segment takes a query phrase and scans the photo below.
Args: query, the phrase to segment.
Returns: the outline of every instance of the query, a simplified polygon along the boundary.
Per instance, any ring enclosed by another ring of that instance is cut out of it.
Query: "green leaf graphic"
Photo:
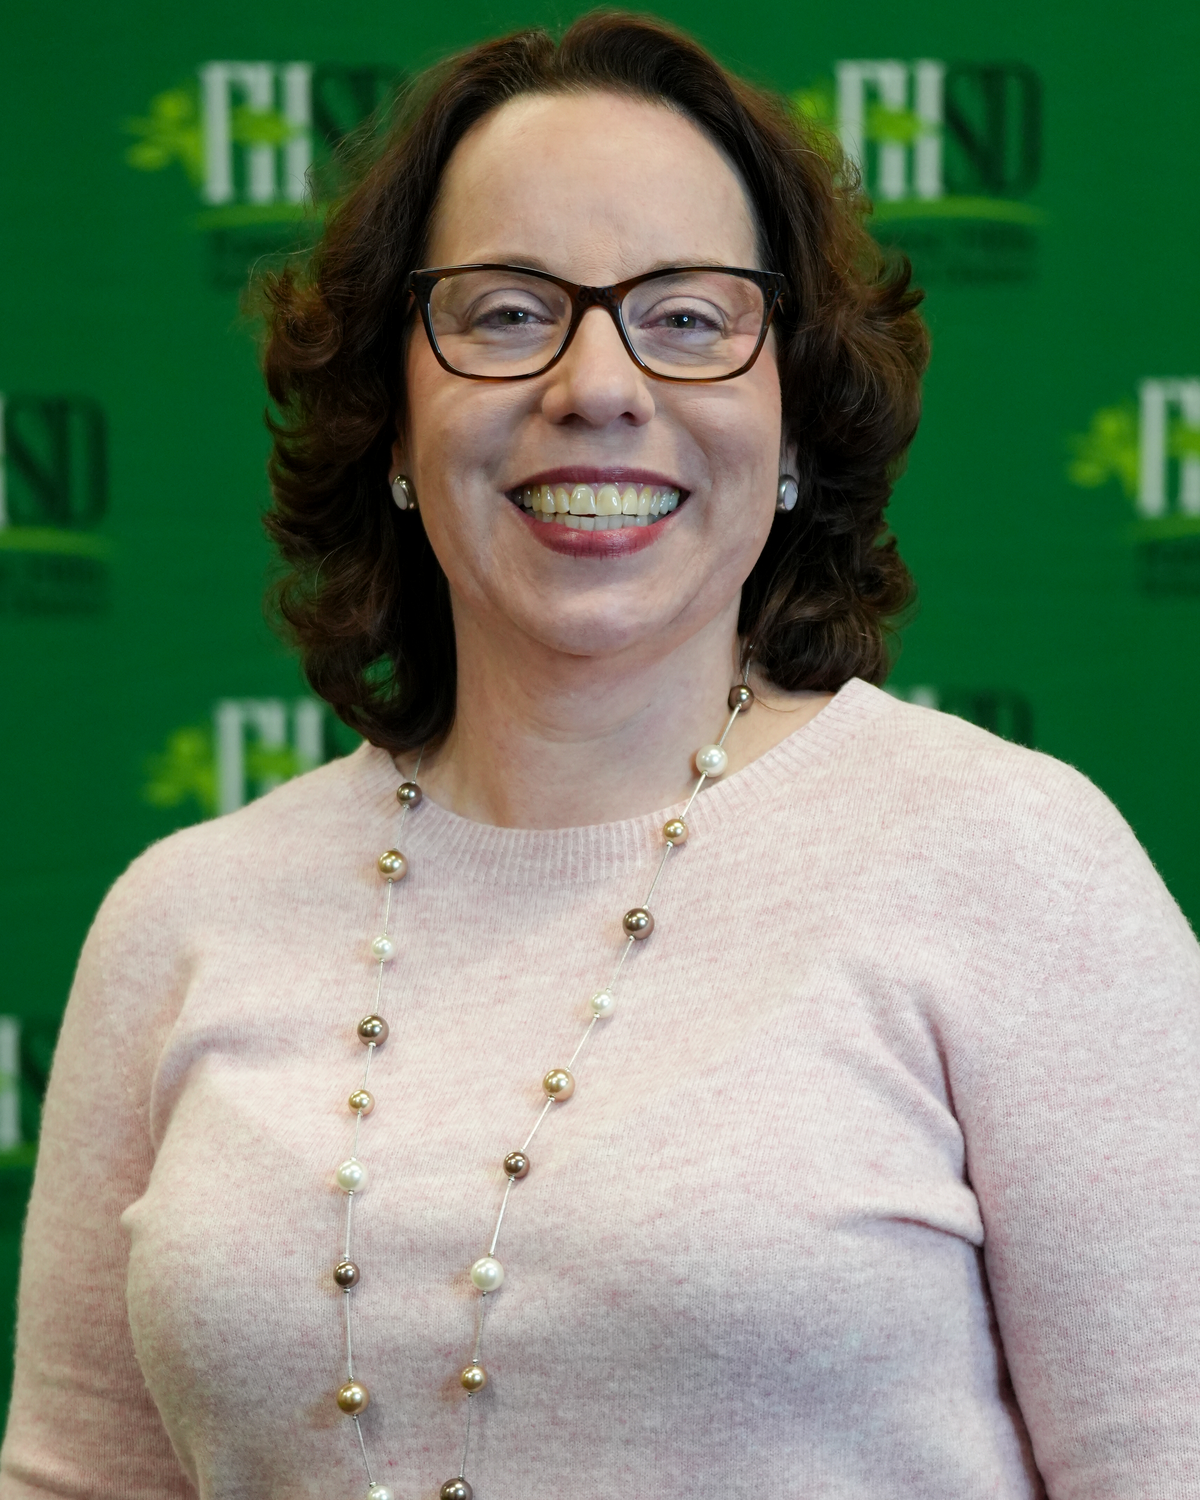
[[[161,171],[178,160],[193,183],[199,185],[204,179],[204,144],[197,88],[193,84],[165,91],[152,98],[148,116],[126,120],[124,129],[141,138],[125,152],[128,165],[143,171]]]
[[[1097,488],[1114,479],[1120,484],[1127,498],[1134,499],[1138,492],[1139,453],[1138,411],[1132,399],[1118,405],[1102,408],[1095,413],[1087,433],[1072,435],[1068,442],[1074,456],[1066,469],[1071,483],[1087,488]]]
[[[163,751],[150,757],[146,763],[147,780],[142,790],[146,801],[157,807],[172,808],[194,800],[205,818],[215,815],[217,804],[215,753],[211,727],[201,725],[179,728],[171,734]]]
[[[789,98],[790,107],[803,124],[810,126],[816,125],[831,130],[836,130],[837,116],[833,79],[824,78],[816,81],[807,87],[792,92]]]

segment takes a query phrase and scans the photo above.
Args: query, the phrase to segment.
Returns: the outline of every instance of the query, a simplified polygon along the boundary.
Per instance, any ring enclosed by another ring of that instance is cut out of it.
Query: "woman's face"
[[[459,629],[466,613],[495,640],[533,641],[574,656],[605,657],[628,651],[663,655],[707,626],[735,620],[740,587],[762,549],[773,518],[781,444],[780,391],[772,338],[748,373],[719,384],[675,384],[654,379],[633,364],[607,311],[592,309],[585,316],[564,358],[543,376],[510,382],[471,381],[442,369],[418,326],[407,351],[408,413],[395,465],[413,479],[423,524],[449,580]],[[460,142],[445,173],[425,263],[435,266],[496,262],[542,269],[581,284],[608,285],[656,268],[703,263],[759,269],[753,218],[741,182],[721,154],[693,123],[662,106],[597,92],[579,95],[522,97],[493,112]],[[540,520],[518,500],[528,486],[608,483],[677,489],[678,508],[649,525],[589,531]]]

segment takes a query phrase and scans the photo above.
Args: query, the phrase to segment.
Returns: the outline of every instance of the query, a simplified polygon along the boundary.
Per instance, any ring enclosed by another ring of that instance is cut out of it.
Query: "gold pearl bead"
[[[747,685],[740,683],[731,688],[727,700],[729,709],[744,712],[748,711],[755,701],[754,695]]]
[[[351,1111],[365,1115],[370,1113],[374,1106],[374,1099],[371,1093],[365,1089],[357,1089],[349,1096],[348,1103]]]
[[[564,1102],[573,1095],[575,1088],[575,1081],[570,1071],[564,1068],[558,1068],[548,1071],[543,1080],[543,1090],[549,1098],[558,1102]]]
[[[349,1381],[338,1390],[336,1398],[339,1408],[345,1413],[352,1416],[360,1414],[368,1407],[370,1400],[369,1392],[359,1381]]]
[[[482,1366],[473,1362],[463,1369],[460,1374],[460,1383],[464,1389],[471,1393],[481,1390],[487,1384],[487,1375]]]
[[[514,1179],[521,1179],[528,1173],[530,1165],[528,1157],[522,1151],[513,1151],[504,1158],[503,1168],[507,1176]]]
[[[379,856],[377,867],[387,881],[397,881],[403,878],[407,873],[407,862],[402,853],[396,849],[389,849]]]
[[[688,837],[688,828],[683,819],[671,819],[663,826],[663,834],[666,841],[672,845],[680,845],[686,842]]]
[[[649,937],[654,927],[654,919],[651,913],[645,908],[634,908],[627,912],[622,919],[623,927],[627,936],[636,940],[643,940]]]

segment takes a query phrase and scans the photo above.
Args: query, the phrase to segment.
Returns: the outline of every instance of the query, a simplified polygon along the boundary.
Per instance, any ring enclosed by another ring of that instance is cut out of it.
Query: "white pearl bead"
[[[604,1018],[611,1016],[615,1008],[615,998],[611,992],[606,989],[593,995],[590,1001],[590,1006],[594,1016]]]
[[[360,1191],[365,1187],[368,1174],[365,1166],[355,1158],[351,1158],[340,1165],[335,1175],[338,1186],[348,1193]]]
[[[504,1269],[500,1262],[491,1256],[484,1256],[474,1263],[470,1271],[470,1277],[474,1285],[483,1292],[490,1292],[499,1288],[504,1280]]]
[[[380,1483],[376,1483],[371,1486],[368,1491],[368,1500],[393,1500],[393,1493],[391,1489],[385,1485]]]
[[[694,764],[698,772],[710,777],[720,776],[726,770],[728,763],[728,756],[722,747],[716,744],[709,744],[698,749],[694,757]]]
[[[386,962],[394,956],[396,950],[394,942],[387,935],[380,935],[374,939],[371,945],[372,954],[379,962]]]

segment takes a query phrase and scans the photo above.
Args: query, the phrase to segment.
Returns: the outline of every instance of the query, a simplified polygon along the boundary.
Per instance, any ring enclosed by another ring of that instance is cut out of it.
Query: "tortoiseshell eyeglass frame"
[[[786,279],[778,273],[713,265],[682,265],[648,272],[612,285],[599,287],[577,284],[543,271],[497,262],[414,270],[407,279],[407,288],[419,309],[431,349],[443,368],[461,378],[492,381],[508,381],[537,378],[553,367],[566,353],[585,313],[595,306],[608,310],[630,359],[653,379],[681,383],[711,383],[733,379],[747,372],[758,358],[775,315],[788,291]],[[753,350],[744,363],[726,374],[695,376],[666,374],[650,367],[639,357],[621,317],[621,304],[630,290],[651,280],[692,272],[717,271],[753,282],[763,293],[763,323]],[[572,304],[571,318],[562,341],[553,356],[536,370],[514,374],[491,375],[461,371],[451,364],[440,349],[432,324],[431,303],[436,283],[448,277],[477,271],[511,271],[554,284],[568,295]]]

